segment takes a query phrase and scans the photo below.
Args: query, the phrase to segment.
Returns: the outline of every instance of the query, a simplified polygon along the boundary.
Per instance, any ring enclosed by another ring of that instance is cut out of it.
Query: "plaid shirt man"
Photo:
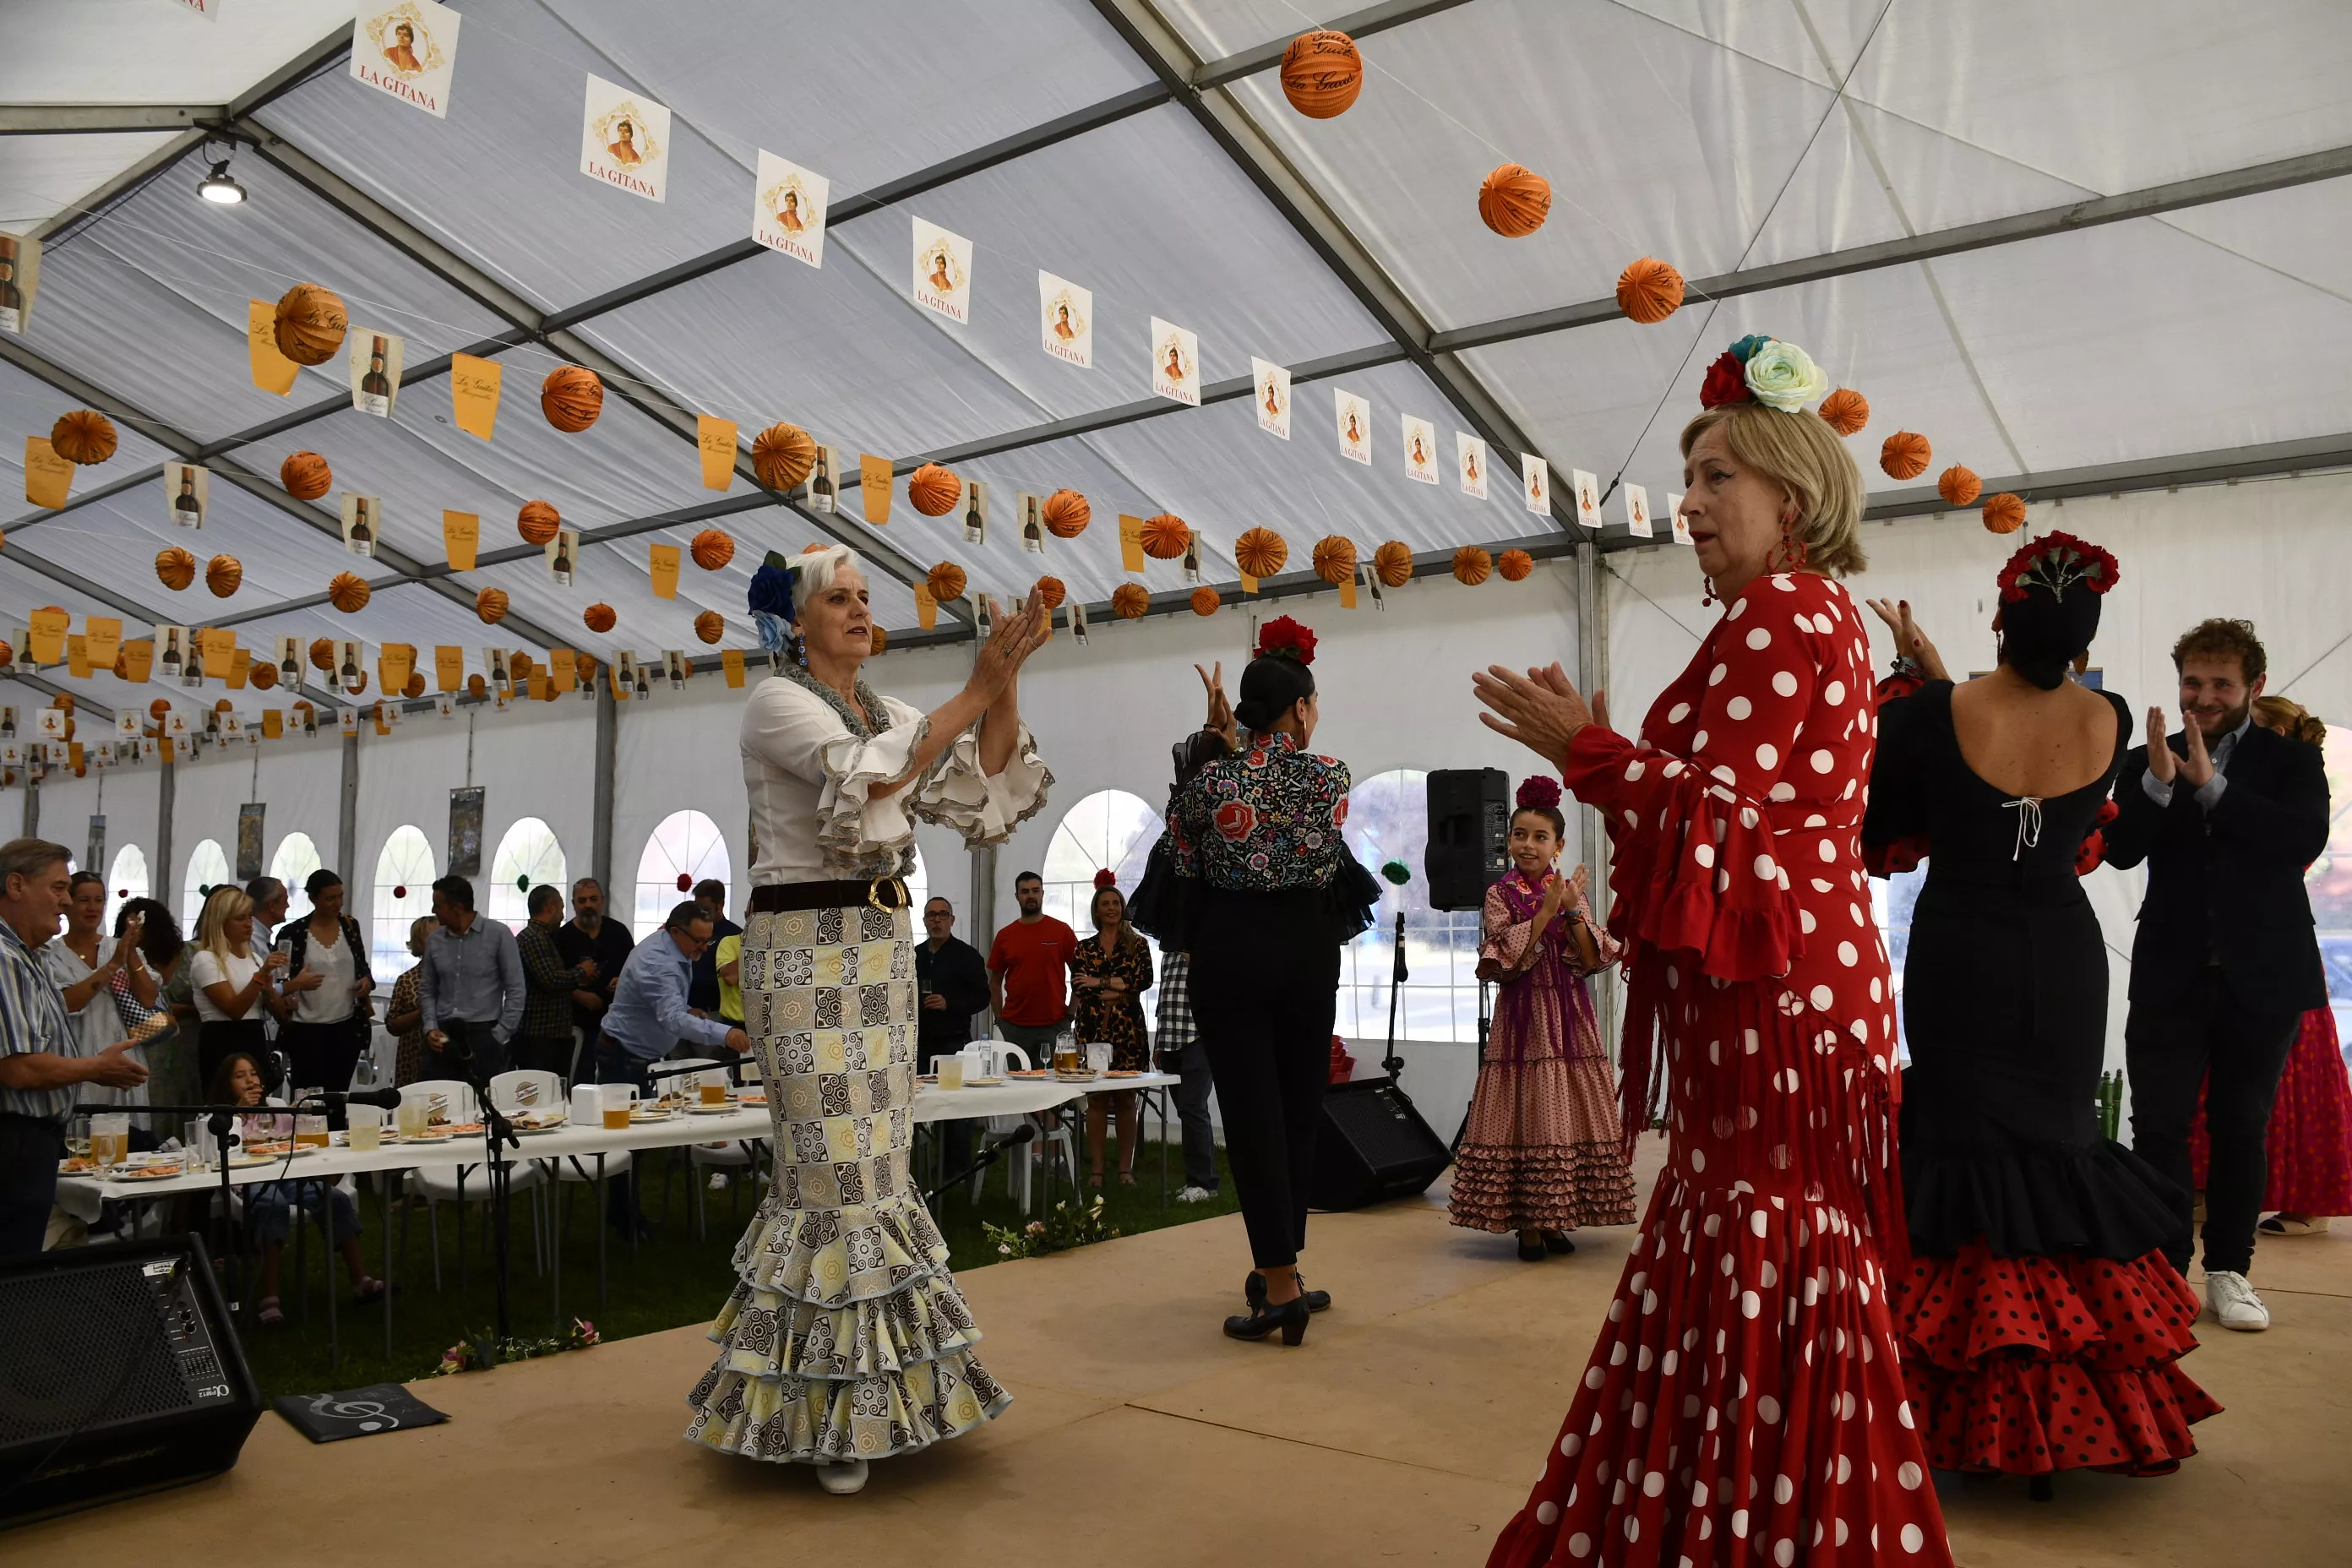
[[[572,1022],[572,992],[591,985],[577,967],[565,965],[555,942],[555,928],[534,919],[526,922],[515,939],[526,983],[527,998],[517,1038],[527,1040],[571,1041]]]

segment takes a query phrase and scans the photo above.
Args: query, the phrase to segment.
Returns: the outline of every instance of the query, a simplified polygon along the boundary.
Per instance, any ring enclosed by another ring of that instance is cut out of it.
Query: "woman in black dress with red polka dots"
[[[2177,1194],[2164,1177],[2099,1132],[2094,1109],[2105,1044],[2108,968],[2102,932],[2078,874],[2096,864],[2110,788],[2136,727],[2120,699],[2065,681],[2066,668],[2088,649],[2116,563],[2104,550],[2054,531],[2021,548],[2000,576],[2000,660],[1994,672],[1954,686],[1903,608],[1876,603],[1906,658],[1882,692],[1881,732],[1863,840],[1874,871],[1904,870],[1926,855],[1928,874],[1913,915],[1903,1001],[1910,1054],[1900,1140],[1913,1262],[1895,1303],[1906,1383],[1933,1467],[2034,1477],[2039,1496],[2054,1470],[2091,1468],[2143,1475],[2168,1473],[2196,1449],[2188,1426],[2220,1408],[2177,1364],[2193,1348],[2198,1299],[2161,1253]]]

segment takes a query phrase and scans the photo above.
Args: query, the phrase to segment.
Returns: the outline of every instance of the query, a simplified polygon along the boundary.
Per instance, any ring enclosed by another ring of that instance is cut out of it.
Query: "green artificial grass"
[[[575,1316],[590,1321],[606,1341],[708,1322],[733,1288],[732,1250],[757,1206],[754,1188],[740,1170],[731,1172],[729,1192],[705,1192],[707,1236],[696,1237],[688,1167],[680,1150],[674,1174],[661,1153],[646,1161],[644,1208],[655,1232],[635,1254],[617,1234],[608,1237],[609,1303],[600,1309],[596,1297],[596,1194],[593,1186],[565,1185],[571,1224],[563,1246],[561,1322],[551,1312],[551,1279],[534,1266],[527,1194],[513,1203],[510,1322],[516,1339],[557,1336]],[[247,1356],[265,1398],[415,1379],[432,1372],[445,1350],[461,1340],[494,1334],[496,1296],[481,1205],[473,1205],[466,1224],[467,1267],[461,1284],[456,1205],[444,1204],[440,1215],[443,1287],[434,1289],[428,1216],[422,1207],[407,1211],[407,1242],[395,1259],[393,1349],[386,1355],[382,1305],[352,1305],[339,1262],[334,1270],[341,1341],[339,1363],[330,1364],[320,1238],[314,1226],[306,1235],[308,1293],[297,1285],[295,1248],[287,1248],[281,1289],[287,1323],[275,1329],[241,1328]],[[1158,1142],[1144,1140],[1134,1188],[1113,1184],[1105,1192],[1107,1222],[1127,1236],[1234,1212],[1239,1207],[1221,1147],[1219,1195],[1198,1205],[1176,1201],[1182,1184],[1181,1149],[1168,1145],[1168,1201],[1160,1206]],[[951,1267],[962,1274],[1000,1260],[981,1226],[1024,1223],[1000,1171],[992,1171],[977,1207],[963,1186],[933,1207],[951,1250]],[[382,1273],[381,1200],[371,1188],[362,1193],[362,1249],[370,1273]],[[1056,1176],[1054,1197],[1072,1198],[1067,1179]],[[395,1205],[391,1217],[397,1247],[404,1212]]]

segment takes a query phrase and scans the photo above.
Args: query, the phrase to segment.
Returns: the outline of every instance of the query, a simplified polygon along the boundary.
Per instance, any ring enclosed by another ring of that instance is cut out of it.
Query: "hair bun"
[[[1516,806],[1520,809],[1551,810],[1557,809],[1562,797],[1562,790],[1558,781],[1548,775],[1537,774],[1528,777],[1520,784],[1516,794]]]

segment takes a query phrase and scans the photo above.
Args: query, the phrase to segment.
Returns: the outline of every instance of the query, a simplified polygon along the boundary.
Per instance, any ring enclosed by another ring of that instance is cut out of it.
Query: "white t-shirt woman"
[[[207,987],[226,982],[236,993],[245,991],[259,966],[259,961],[248,952],[231,951],[226,958],[209,948],[196,948],[191,960],[190,978],[194,1000],[200,1019],[206,1023],[222,1023],[260,1019],[266,1008],[258,997],[241,1017],[233,1017],[210,997]]]

